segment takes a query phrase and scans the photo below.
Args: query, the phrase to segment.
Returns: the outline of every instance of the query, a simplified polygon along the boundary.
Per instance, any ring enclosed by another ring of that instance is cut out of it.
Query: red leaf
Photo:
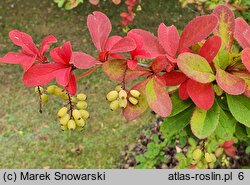
[[[89,2],[93,5],[98,5],[100,0],[89,0]]]
[[[112,36],[108,38],[105,44],[104,49],[106,51],[110,51],[113,46],[119,41],[123,38],[120,36]]]
[[[179,97],[183,100],[185,100],[189,98],[189,96],[187,90],[187,82],[189,81],[184,81],[186,82],[183,82],[180,86],[178,90]]]
[[[222,146],[223,148],[227,148],[232,146],[234,144],[234,140],[232,139],[228,141],[225,141]]]
[[[69,83],[68,84],[65,88],[68,92],[70,95],[75,95],[77,90],[77,85],[75,77],[71,72],[69,78]]]
[[[220,49],[221,45],[221,38],[218,36],[212,36],[214,37],[210,37],[204,44],[201,48],[199,52],[199,55],[203,57],[210,63],[212,62],[214,58],[217,54]]]
[[[135,44],[134,40],[128,37],[126,37],[121,39],[117,42],[116,42],[110,50],[110,53],[113,53],[126,52],[134,50],[136,48],[136,44]]]
[[[179,45],[179,51],[180,53],[185,49],[202,40],[206,38],[209,34],[213,32],[213,31],[216,27],[218,23],[218,20],[216,16],[211,14],[212,15],[206,15],[197,17],[188,23],[186,27],[184,29],[181,35]]]
[[[144,50],[143,47],[143,38],[139,35],[135,33],[129,32],[127,35],[128,37],[133,39],[134,40],[136,45],[136,49],[132,51],[130,51],[130,56],[131,54],[132,59],[139,58],[151,58],[151,56],[149,52]]]
[[[171,113],[172,109],[172,103],[168,93],[165,87],[158,78],[154,76],[154,77],[149,80],[146,86],[146,95],[148,103],[150,108],[159,115],[163,117],[167,117]]]
[[[158,38],[161,45],[164,48],[168,55],[172,56],[173,57],[175,56],[178,49],[179,43],[179,35],[177,30],[175,26],[173,25],[168,27],[163,23],[162,22],[158,28]]]
[[[175,86],[179,85],[188,79],[188,78],[184,73],[176,71],[170,71],[172,72],[167,72],[163,75],[165,79],[166,83],[166,86]]]
[[[0,57],[0,62],[11,64],[20,64],[24,70],[25,71],[26,71],[32,66],[35,61],[36,57],[36,55],[34,56],[27,55],[23,53],[20,53],[10,52],[8,53],[4,56],[1,58]]]
[[[50,51],[50,55],[54,62],[61,64],[68,65],[69,65],[70,59],[71,61],[72,52],[71,43],[69,42],[65,42],[67,43],[64,43],[62,47],[58,47]]]
[[[164,51],[162,47],[159,43],[157,37],[156,37],[152,34],[149,32],[139,29],[134,29],[129,32],[134,33],[140,35],[143,41],[143,47],[142,49],[148,52],[151,56],[152,57],[156,57],[162,54],[164,54]]]
[[[232,147],[226,148],[224,149],[227,156],[228,155],[230,157],[235,157],[236,155],[236,148],[234,146],[230,146]]]
[[[235,21],[235,31],[234,36],[235,38],[243,49],[248,48],[250,47],[250,27],[246,21],[242,18],[237,18]]]
[[[127,60],[127,64],[129,69],[134,70],[136,69],[138,65],[138,61],[136,60]]]
[[[100,64],[100,62],[93,57],[85,53],[81,52],[73,52],[72,55],[71,61],[75,67],[79,68],[80,69],[87,69],[91,67],[97,65],[95,64]]]
[[[103,70],[106,74],[111,80],[120,81],[126,80],[124,81],[126,82],[131,81],[135,79],[148,73],[150,72],[138,66],[136,69],[132,70],[131,71],[128,67],[127,69],[127,61],[125,60],[119,60],[115,59],[113,60],[108,61],[104,63],[103,62],[102,68]],[[126,75],[124,79],[124,73],[126,70]]]
[[[22,47],[22,48],[27,54],[34,55],[38,54],[38,50],[33,41],[30,35],[27,34],[23,32],[17,30],[13,30],[9,32],[9,37],[15,45]]]
[[[57,42],[57,39],[52,35],[50,35],[46,37],[42,42],[40,47],[40,51],[39,49],[41,55],[42,55],[49,49],[52,44]]]
[[[111,23],[109,19],[106,15],[101,12],[97,11],[96,11],[92,14],[88,15],[87,21],[87,25],[93,42],[95,46],[99,51],[103,51],[104,49],[105,43],[110,33],[112,28]]]
[[[246,85],[246,89],[244,93],[244,95],[250,98],[250,73],[247,71],[239,71],[237,72],[232,72],[232,74],[237,76],[241,78],[245,81]]]
[[[217,27],[214,34],[220,36],[224,45],[228,51],[231,49],[233,42],[234,37],[233,37],[235,25],[235,17],[233,12],[228,6],[224,5],[219,5],[213,10],[213,14],[216,15],[219,21],[218,27]]]
[[[246,84],[244,80],[235,75],[233,75],[225,71],[218,68],[217,71],[216,76],[216,80],[219,86],[227,93],[233,95],[238,95],[244,93],[244,92],[246,88]]]
[[[146,101],[145,88],[147,83],[149,79],[147,79],[143,81],[132,87],[131,89],[138,90],[141,94],[139,98],[139,101],[137,105],[133,105],[130,103],[128,103],[127,107],[123,110],[123,114],[127,121],[131,121],[137,118],[141,115],[147,110],[148,106],[147,99]]]
[[[71,71],[71,67],[67,67],[69,68],[64,68],[58,69],[58,70],[54,72],[54,74],[56,78],[57,83],[65,87],[66,86],[68,85]]]
[[[187,91],[189,96],[195,104],[198,107],[205,110],[209,110],[212,106],[214,102],[214,94],[213,89],[211,85],[212,84],[207,83],[207,84],[200,83],[193,80],[189,79],[187,85]]]
[[[37,65],[33,65],[28,71],[27,70],[23,76],[23,83],[27,86],[31,87],[33,86],[37,86],[44,85],[48,83],[55,78],[55,73],[58,69],[62,68],[62,66],[57,64],[35,64]]]
[[[152,69],[154,73],[158,73],[162,71],[166,68],[167,60],[165,56],[160,56],[156,58],[153,60],[153,61],[151,65],[151,69]]]
[[[250,73],[250,48],[247,48],[242,51],[242,57],[241,55],[242,62]]]

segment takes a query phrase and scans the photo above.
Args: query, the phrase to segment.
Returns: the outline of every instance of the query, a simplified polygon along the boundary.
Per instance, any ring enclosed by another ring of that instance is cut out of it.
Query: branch
[[[95,71],[96,71],[99,66],[100,68],[100,65],[98,65],[94,66],[94,67],[89,69],[81,74],[82,75],[77,76],[76,79],[77,81],[80,80],[80,79],[85,77],[89,75]]]

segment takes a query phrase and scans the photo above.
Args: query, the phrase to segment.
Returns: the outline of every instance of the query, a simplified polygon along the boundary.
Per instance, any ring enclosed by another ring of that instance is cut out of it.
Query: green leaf
[[[250,154],[250,146],[248,146],[245,151],[247,153],[245,154]]]
[[[172,105],[172,111],[169,117],[172,117],[182,112],[187,109],[187,108],[191,106],[192,103],[193,102],[189,99],[185,101],[181,100],[177,92],[171,95]]]
[[[186,52],[179,55],[177,61],[178,66],[182,72],[188,76],[190,78],[198,82],[203,83],[207,83],[211,82],[215,80],[215,76],[213,73],[213,71],[206,59],[197,54],[189,53]]]
[[[160,131],[165,135],[172,135],[176,133],[187,126],[190,122],[190,118],[192,114],[193,110],[193,107],[194,106],[190,107],[184,111],[172,117],[169,117],[165,119],[160,127]]]
[[[67,0],[54,0],[55,3],[57,3],[59,8],[63,7],[63,6],[66,1]]]
[[[227,94],[227,100],[230,111],[236,120],[248,127],[250,127],[250,99],[243,95],[238,96],[234,96]]]
[[[247,138],[248,136],[250,139],[250,128],[246,127]]]
[[[136,161],[140,162],[143,163],[141,162],[146,162],[146,160],[144,156],[142,155],[137,156],[135,157]]]
[[[226,48],[221,47],[219,51],[213,61],[215,65],[215,67],[220,69],[224,70],[232,63],[229,58],[229,53],[224,49]]]
[[[219,105],[221,108],[222,109],[226,111],[230,111],[228,107],[227,100],[225,96],[224,95],[222,96],[216,97],[216,100]]]
[[[158,143],[159,142],[159,138],[157,134],[153,134],[152,137],[155,143]]]
[[[213,107],[207,111],[196,107],[190,121],[192,131],[194,135],[200,139],[206,138],[207,137],[211,135],[215,130],[219,122],[220,110],[220,109],[217,103],[214,103]]]
[[[215,131],[215,135],[220,138],[226,141],[232,139],[235,132],[235,127],[237,122],[232,115],[227,112],[226,112],[221,109],[220,108],[220,112],[219,123]]]
[[[246,127],[244,125],[237,123],[236,126],[236,130],[235,134],[237,138],[241,141],[246,141],[247,140],[247,136]]]

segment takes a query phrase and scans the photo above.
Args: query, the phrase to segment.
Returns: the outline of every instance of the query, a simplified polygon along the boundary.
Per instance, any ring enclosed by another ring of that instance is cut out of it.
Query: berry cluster
[[[39,86],[37,86],[37,88],[36,86],[34,90],[35,92],[35,93],[39,95],[41,104],[46,104],[48,101],[48,95],[44,93],[44,91],[43,87]]]
[[[110,108],[113,112],[114,111],[120,107],[121,108],[126,108],[129,101],[132,105],[137,105],[139,101],[138,99],[140,95],[140,92],[136,90],[130,90],[128,94],[125,89],[123,89],[121,85],[119,85],[114,88],[116,89],[111,91],[107,94],[106,99],[110,102]]]
[[[176,154],[176,157],[179,162],[179,166],[183,166],[191,168],[206,169],[210,168],[211,169],[215,167],[220,160],[221,164],[221,165],[225,165],[226,157],[224,154],[224,152],[223,148],[219,147],[220,146],[210,147],[213,145],[210,140],[197,142],[197,141],[190,137],[188,140],[189,146],[185,155],[182,154],[184,153],[180,153]]]
[[[57,114],[61,125],[61,129],[65,131],[66,130],[75,130],[82,131],[86,123],[86,121],[89,117],[89,112],[85,109],[87,109],[88,105],[86,101],[87,97],[85,94],[81,93],[76,96],[71,96],[68,92],[61,88],[55,85],[51,85],[47,87],[46,92],[49,94],[53,95],[62,99],[63,100],[67,101],[67,104],[62,107],[58,112]],[[45,104],[48,100],[48,95],[44,93],[44,89],[40,86],[36,86],[34,91],[40,95],[41,104]],[[69,108],[66,107],[68,106]]]

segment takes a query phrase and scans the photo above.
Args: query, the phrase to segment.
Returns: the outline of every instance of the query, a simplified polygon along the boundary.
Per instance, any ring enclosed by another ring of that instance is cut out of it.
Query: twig
[[[70,107],[70,118],[72,118],[73,114],[72,114],[74,107],[73,103],[72,103],[70,94],[67,92],[68,96],[68,100],[69,102],[68,103]]]
[[[36,86],[38,87],[39,97],[39,112],[42,113],[42,101],[41,97],[42,93],[40,87],[41,86]]]
[[[89,75],[95,71],[96,71],[97,68],[101,66],[102,65],[98,65],[94,66],[94,67],[89,69],[81,74],[82,75],[77,76],[76,79],[77,81],[80,80],[80,79],[85,77]]]

